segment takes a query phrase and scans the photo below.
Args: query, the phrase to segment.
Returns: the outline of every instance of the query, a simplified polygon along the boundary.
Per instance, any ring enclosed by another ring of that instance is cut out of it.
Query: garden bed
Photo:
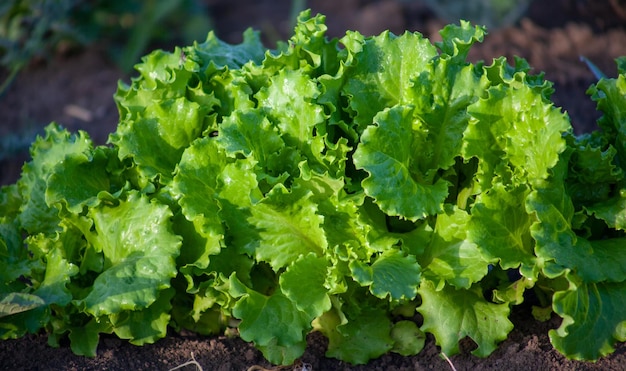
[[[557,1],[549,4],[533,4],[526,17],[516,26],[490,32],[484,43],[473,48],[470,59],[491,61],[495,57],[518,55],[527,59],[536,72],[545,71],[547,80],[555,82],[554,102],[568,112],[576,131],[580,133],[592,130],[597,116],[594,104],[584,93],[596,79],[579,57],[584,55],[610,76],[615,76],[614,58],[626,54],[626,30],[618,25],[626,23],[608,2],[602,7],[590,1]],[[19,76],[5,96],[0,101],[1,122],[0,134],[35,132],[52,120],[57,121],[72,131],[83,128],[99,143],[104,143],[117,124],[117,113],[112,97],[119,79],[129,79],[103,58],[103,51],[96,45],[86,50],[57,56],[51,61],[31,66]],[[2,369],[169,369],[185,363],[193,357],[206,370],[247,369],[253,365],[270,366],[253,346],[237,338],[205,337],[189,333],[173,334],[155,344],[137,347],[113,337],[102,337],[96,359],[74,356],[66,343],[58,349],[47,346],[45,335],[32,335],[19,339],[0,342],[0,364]],[[547,335],[548,330],[560,326],[558,316],[546,322],[537,322],[530,314],[530,310],[524,305],[514,308],[511,317],[514,329],[494,353],[484,360],[471,355],[472,341],[462,341],[461,354],[450,357],[450,361],[458,370],[481,369],[621,369],[625,361],[625,344],[619,344],[613,354],[595,363],[569,361],[552,348]],[[348,29],[355,29],[367,34],[376,34],[386,28],[399,35],[406,29],[423,33],[436,42],[436,33],[446,22],[437,18],[418,2],[374,1],[310,1],[312,11],[326,14],[330,36],[340,36]],[[218,36],[229,42],[240,42],[241,32],[248,26],[279,34],[283,40],[290,32],[287,21],[288,9],[275,9],[272,1],[238,2],[236,12],[232,2],[209,1]],[[300,362],[310,365],[313,370],[336,370],[451,369],[447,361],[442,358],[430,334],[425,348],[418,356],[404,357],[388,354],[370,362],[367,366],[353,366],[324,356],[327,341],[319,333],[308,336],[308,347]],[[1,184],[14,183],[27,154],[22,153],[16,157],[2,160]],[[192,364],[184,369],[195,369]]]

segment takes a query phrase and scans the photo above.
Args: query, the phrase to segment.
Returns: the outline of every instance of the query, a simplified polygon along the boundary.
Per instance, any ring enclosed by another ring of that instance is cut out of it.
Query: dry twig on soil
[[[169,369],[169,371],[177,370],[189,365],[195,365],[199,371],[203,371],[203,369],[202,367],[195,359],[193,352],[191,352],[191,360],[187,362],[173,368]]]

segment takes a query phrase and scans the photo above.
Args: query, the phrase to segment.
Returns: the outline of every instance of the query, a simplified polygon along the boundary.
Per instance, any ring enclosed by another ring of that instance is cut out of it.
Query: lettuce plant
[[[246,30],[242,44],[230,46],[210,34],[205,42],[167,52],[157,50],[144,58],[130,84],[121,83],[115,96],[121,119],[107,146],[95,146],[85,132],[69,133],[54,123],[31,145],[32,160],[24,166],[21,180],[0,190],[0,338],[7,339],[45,330],[52,346],[68,335],[74,353],[94,356],[100,334],[109,332],[140,346],[166,336],[168,326],[204,334],[235,333],[256,346],[274,364],[290,364],[304,353],[307,333],[318,330],[329,339],[327,355],[358,365],[388,352],[416,355],[424,346],[425,332],[432,333],[445,355],[457,354],[459,340],[469,336],[476,344],[473,354],[487,357],[514,327],[508,314],[533,291],[540,298],[533,312],[538,318],[555,314],[563,318],[561,326],[549,333],[554,346],[569,358],[593,360],[612,352],[614,342],[625,340],[626,261],[623,257],[626,195],[623,172],[626,161],[626,71],[622,60],[618,79],[603,79],[589,91],[603,113],[601,131],[575,138],[567,115],[551,103],[552,85],[520,58],[511,65],[502,57],[488,65],[466,61],[471,46],[485,37],[485,30],[465,22],[443,28],[441,42],[433,44],[418,33],[367,37],[352,31],[340,39],[327,40],[324,17],[303,12],[292,38],[274,50],[264,50],[256,32]]]

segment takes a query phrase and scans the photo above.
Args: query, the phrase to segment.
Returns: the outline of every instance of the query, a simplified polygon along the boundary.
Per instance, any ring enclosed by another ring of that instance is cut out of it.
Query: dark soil
[[[626,5],[618,0],[561,0],[545,1],[535,0],[524,18],[514,26],[491,31],[484,43],[474,48],[470,56],[473,61],[484,60],[489,64],[494,57],[505,56],[511,61],[514,55],[526,58],[536,73],[543,71],[547,79],[555,83],[554,103],[568,113],[577,134],[593,130],[598,116],[594,104],[584,92],[596,79],[579,57],[584,55],[610,76],[616,75],[614,58],[626,55]],[[112,98],[119,79],[129,79],[104,57],[105,51],[97,45],[77,52],[56,55],[49,61],[36,63],[21,73],[5,95],[0,98],[0,136],[35,133],[51,121],[57,121],[71,130],[85,129],[97,143],[103,144],[117,125],[118,115]],[[102,337],[96,359],[74,356],[66,343],[56,349],[48,346],[45,335],[31,335],[20,339],[0,341],[0,370],[167,370],[186,363],[194,357],[204,370],[246,370],[256,364],[272,369],[255,348],[238,338],[213,337],[173,333],[155,344],[138,347],[113,337]],[[495,352],[485,360],[470,355],[471,346],[449,359],[457,370],[623,370],[626,366],[626,344],[620,343],[613,354],[594,363],[567,360],[551,347],[548,330],[558,327],[560,319],[556,317],[544,323],[533,320],[528,307],[513,308],[512,319],[516,327]],[[377,34],[386,28],[399,35],[406,30],[419,32],[437,41],[437,31],[448,22],[439,19],[418,1],[311,0],[306,3],[316,12],[326,14],[330,37],[343,35],[348,28],[358,30],[365,34]],[[206,0],[219,37],[228,42],[240,42],[243,29],[252,27],[263,31],[268,47],[290,36],[289,7],[277,5],[274,0]],[[309,370],[452,370],[451,365],[443,358],[430,335],[425,349],[417,356],[405,358],[391,353],[373,361],[366,366],[352,366],[324,356],[327,341],[319,334],[310,334],[307,351],[298,364],[287,369],[310,366]],[[15,182],[24,161],[29,158],[26,150],[0,161],[0,185]],[[181,369],[194,371],[196,366],[190,364]]]

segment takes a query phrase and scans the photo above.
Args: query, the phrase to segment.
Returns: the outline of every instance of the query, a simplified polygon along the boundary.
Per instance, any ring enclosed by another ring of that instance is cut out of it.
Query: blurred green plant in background
[[[0,66],[4,71],[0,75],[0,96],[19,72],[34,59],[48,57],[58,50],[65,50],[98,42],[108,50],[113,61],[125,72],[130,72],[133,66],[150,47],[177,44],[189,44],[195,40],[202,40],[214,26],[202,0],[126,0],[122,1],[100,0],[2,0],[0,4]],[[421,0],[440,17],[452,23],[462,19],[494,29],[514,23],[524,14],[531,0]],[[307,6],[306,0],[292,0],[284,5],[291,6],[290,18],[293,24],[296,15]],[[406,2],[416,0],[402,0]]]
[[[457,22],[461,19],[485,26],[489,29],[494,29],[514,24],[518,19],[522,17],[532,0],[421,0],[441,18],[449,22]]]
[[[87,45],[97,42],[106,47],[115,63],[127,73],[152,44],[190,43],[194,40],[203,40],[212,27],[212,23],[207,11],[199,0],[132,0],[118,1],[96,0],[4,0],[0,6],[0,67],[9,71],[0,86],[0,94],[4,92],[19,71],[35,58],[46,58],[58,50]]]

